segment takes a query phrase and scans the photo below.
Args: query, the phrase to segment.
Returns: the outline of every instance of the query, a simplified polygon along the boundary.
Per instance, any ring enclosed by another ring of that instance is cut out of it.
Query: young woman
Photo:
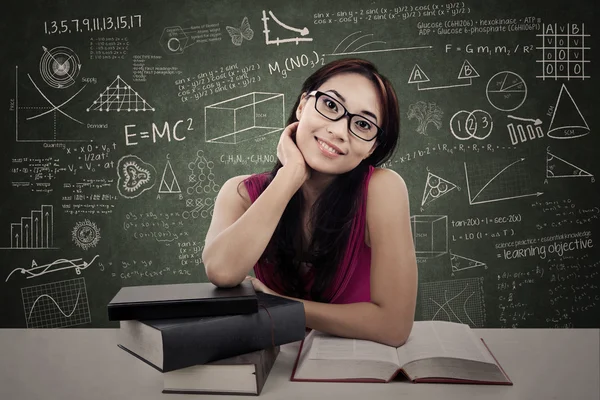
[[[323,66],[306,80],[277,146],[278,162],[270,173],[232,177],[222,187],[217,197],[202,256],[208,279],[220,288],[234,286],[250,278],[256,290],[303,301],[307,327],[339,336],[370,340],[394,346],[404,344],[412,328],[417,295],[417,269],[411,229],[407,190],[403,180],[395,171],[376,167],[390,158],[395,149],[399,132],[399,116],[397,98],[391,85],[370,62],[358,59],[342,59]],[[247,275],[253,268],[256,278]]]

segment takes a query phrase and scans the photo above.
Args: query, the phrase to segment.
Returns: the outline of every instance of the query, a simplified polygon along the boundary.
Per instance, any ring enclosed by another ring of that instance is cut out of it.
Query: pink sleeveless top
[[[343,259],[336,272],[331,285],[326,291],[326,296],[332,299],[330,303],[340,304],[370,301],[370,282],[371,248],[365,244],[366,212],[367,195],[369,181],[375,168],[370,165],[368,172],[365,176],[362,197],[358,211],[353,220],[348,243]],[[260,259],[254,267],[254,272],[257,278],[274,291],[281,294],[285,294],[285,290],[274,272],[276,267]],[[264,183],[268,178],[268,174],[254,174],[244,181],[252,203],[260,196]],[[314,279],[313,270],[309,269],[303,278],[308,296]]]

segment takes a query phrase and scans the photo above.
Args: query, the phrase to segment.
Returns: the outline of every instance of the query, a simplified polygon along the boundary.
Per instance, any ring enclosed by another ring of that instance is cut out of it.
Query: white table
[[[283,346],[260,397],[266,399],[384,399],[482,400],[503,399],[535,399],[600,400],[600,329],[551,330],[547,329],[475,329],[484,339],[513,382],[515,386],[494,386],[451,384],[414,384],[402,379],[388,383],[305,383],[289,381],[299,342]],[[117,329],[62,329],[46,330],[24,329],[0,329],[0,400],[80,400],[189,399],[196,395],[170,395],[162,394],[162,378],[160,373],[117,347]],[[195,396],[199,398],[242,399],[240,396]]]

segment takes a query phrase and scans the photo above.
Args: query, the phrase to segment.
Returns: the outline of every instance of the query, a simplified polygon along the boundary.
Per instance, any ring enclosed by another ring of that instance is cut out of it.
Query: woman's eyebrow
[[[326,91],[327,92],[331,92],[334,94],[344,102],[346,102],[346,100],[339,92],[334,89],[331,89]],[[378,121],[376,115],[370,111],[364,110],[360,112],[363,114],[371,117],[376,121]]]

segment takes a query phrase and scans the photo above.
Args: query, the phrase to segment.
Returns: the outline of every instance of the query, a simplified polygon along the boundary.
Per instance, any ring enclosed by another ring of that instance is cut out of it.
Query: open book
[[[397,348],[371,341],[336,337],[312,330],[306,337],[301,345],[291,378],[292,381],[347,381],[370,382],[388,382],[401,372],[413,382],[466,383],[513,385],[511,381],[485,344],[482,339],[478,338],[468,325],[441,321],[415,321],[407,342]]]

